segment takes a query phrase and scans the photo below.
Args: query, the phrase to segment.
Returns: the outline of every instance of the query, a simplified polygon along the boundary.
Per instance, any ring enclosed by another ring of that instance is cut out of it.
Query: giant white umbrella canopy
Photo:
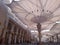
[[[56,34],[60,34],[60,23],[55,23],[57,24],[54,24],[52,28],[50,30],[51,32]]]
[[[36,23],[39,22],[42,24],[42,29],[46,29],[48,27],[49,28],[51,28],[47,26],[57,21],[58,19],[59,21],[60,15],[59,11],[60,13],[60,0],[21,0],[17,2],[15,1],[14,1],[9,5],[12,10],[13,14],[14,12],[18,18],[25,24],[30,28],[33,29],[38,29],[36,27]]]

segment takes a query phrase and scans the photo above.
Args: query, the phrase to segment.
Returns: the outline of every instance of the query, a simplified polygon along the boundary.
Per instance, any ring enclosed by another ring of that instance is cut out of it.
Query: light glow
[[[39,31],[33,30],[31,30],[32,33],[35,32],[37,33]]]
[[[21,1],[19,0],[13,0],[16,1]]]
[[[60,21],[55,22],[58,23],[60,23]]]
[[[51,31],[49,30],[45,30],[41,31],[42,33]]]

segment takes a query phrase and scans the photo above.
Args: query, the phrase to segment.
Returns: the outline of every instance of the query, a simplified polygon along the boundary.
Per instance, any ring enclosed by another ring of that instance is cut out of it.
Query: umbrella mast
[[[39,23],[37,23],[37,28],[39,36],[39,45],[43,45],[41,43],[41,24]]]

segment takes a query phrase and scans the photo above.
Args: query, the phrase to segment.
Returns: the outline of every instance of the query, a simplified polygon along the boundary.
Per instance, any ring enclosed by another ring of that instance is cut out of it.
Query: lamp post
[[[41,24],[39,23],[37,23],[37,28],[39,36],[39,45],[43,45],[41,43]]]

